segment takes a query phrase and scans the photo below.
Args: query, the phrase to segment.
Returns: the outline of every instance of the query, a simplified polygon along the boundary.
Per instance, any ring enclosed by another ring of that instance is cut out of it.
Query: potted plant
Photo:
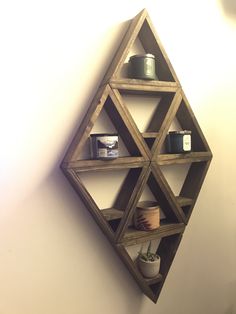
[[[151,241],[150,241],[146,252],[142,252],[142,246],[141,249],[138,253],[138,260],[137,258],[138,266],[140,271],[144,277],[151,278],[155,277],[159,274],[160,266],[160,261],[161,261],[160,257],[157,253],[151,252]]]

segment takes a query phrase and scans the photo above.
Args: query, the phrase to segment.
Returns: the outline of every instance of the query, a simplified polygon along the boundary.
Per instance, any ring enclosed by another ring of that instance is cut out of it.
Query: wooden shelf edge
[[[166,81],[150,80],[142,80],[127,78],[122,78],[118,79],[113,79],[109,81],[109,86],[110,84],[111,88],[131,91],[162,92],[176,92],[179,87],[179,84],[175,82]]]
[[[178,154],[162,154],[158,155],[155,159],[158,165],[178,164],[188,163],[197,162],[201,162],[210,160],[212,157],[212,156],[211,152],[190,152],[192,153]]]
[[[71,162],[64,162],[61,164],[61,168],[64,169],[73,169],[77,171],[77,172],[81,172],[103,170],[112,170],[126,168],[135,168],[142,167],[149,164],[151,162],[147,161],[144,157],[121,157],[116,159],[110,160],[99,160],[95,159],[79,160]]]
[[[144,277],[145,282],[149,285],[156,284],[162,281],[163,277],[160,273],[155,277],[153,278],[146,278]]]
[[[165,224],[161,225],[158,229],[151,231],[143,231],[137,230],[133,228],[129,228],[129,229],[125,234],[123,238],[120,242],[121,243],[125,246],[128,246],[137,244],[152,240],[159,238],[166,237],[176,234],[183,233],[185,229],[185,224],[183,223],[171,223],[169,224]]]
[[[160,136],[160,133],[158,132],[150,132],[146,131],[148,132],[143,132],[142,134],[143,138],[148,139],[152,139],[150,138],[154,139],[155,139],[155,138]]]

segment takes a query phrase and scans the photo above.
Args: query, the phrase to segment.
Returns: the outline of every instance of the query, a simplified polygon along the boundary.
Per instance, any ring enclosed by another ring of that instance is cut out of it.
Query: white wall
[[[235,291],[236,287],[236,227],[235,199],[236,183],[235,158],[236,154],[234,121],[236,117],[235,103],[236,95],[235,81],[236,65],[236,9],[233,0],[167,1],[94,1],[80,2],[71,0],[61,1],[50,0],[32,1],[23,0],[1,2],[0,13],[1,45],[0,58],[1,91],[0,96],[1,115],[0,130],[1,141],[0,180],[1,187],[0,234],[0,314],[89,314],[93,313],[134,314],[229,314],[236,313]],[[153,303],[142,294],[60,171],[59,164],[75,130],[91,100],[116,49],[125,27],[124,21],[136,15],[143,7],[147,8],[201,126],[214,154],[214,158],[183,240],[157,304]]]

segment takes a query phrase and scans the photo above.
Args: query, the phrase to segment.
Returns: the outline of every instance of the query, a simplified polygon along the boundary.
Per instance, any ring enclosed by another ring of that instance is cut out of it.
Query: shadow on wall
[[[236,21],[236,1],[234,0],[220,0],[220,3],[225,13],[228,17],[235,18]]]
[[[56,208],[57,215],[68,221],[73,221],[73,225],[71,222],[71,228],[77,224],[75,235],[77,234],[78,248],[81,244],[83,238],[86,246],[89,242],[98,256],[97,265],[104,265],[108,278],[112,276],[117,286],[117,290],[120,295],[119,299],[124,301],[124,309],[130,314],[138,314],[141,304],[145,298],[126,268],[119,259],[112,247],[107,240],[90,215],[88,211],[79,197],[74,191],[60,169],[58,163],[56,166],[42,184],[41,186],[45,192],[49,192],[52,199],[51,208]],[[106,289],[101,289],[98,294],[96,285],[90,289],[102,298]],[[103,272],[101,271],[97,275],[96,280],[111,282],[111,281],[102,277]],[[84,269],[85,274],[87,272],[92,276],[88,280],[93,280],[93,274],[89,273],[89,269]],[[82,283],[78,282],[78,290],[83,291]],[[83,267],[80,260],[75,261],[79,267]],[[92,309],[94,305],[90,303],[89,307]],[[61,206],[56,207],[57,201]],[[88,255],[90,252],[88,248]],[[101,274],[101,278],[99,279],[100,274]],[[94,277],[96,272],[94,271]],[[56,203],[54,203],[56,198]],[[94,248],[94,243],[96,244]]]

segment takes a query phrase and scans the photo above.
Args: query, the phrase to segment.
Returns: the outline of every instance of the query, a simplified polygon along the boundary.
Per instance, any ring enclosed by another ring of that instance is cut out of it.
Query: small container
[[[114,159],[119,157],[118,144],[118,134],[100,133],[98,134],[91,134],[90,136],[91,152],[92,158],[97,159],[102,159],[107,160]]]
[[[142,201],[137,204],[137,206],[134,215],[134,222],[135,228],[139,230],[148,231],[157,229],[160,225],[160,207],[157,202],[153,201]]]
[[[132,78],[148,80],[155,80],[156,78],[155,65],[155,56],[151,54],[147,53],[149,54],[135,55],[131,56],[129,60],[130,65],[131,69],[131,74]]]
[[[167,149],[168,153],[186,153],[191,152],[191,131],[187,130],[182,130],[184,131],[171,131],[167,136]]]

